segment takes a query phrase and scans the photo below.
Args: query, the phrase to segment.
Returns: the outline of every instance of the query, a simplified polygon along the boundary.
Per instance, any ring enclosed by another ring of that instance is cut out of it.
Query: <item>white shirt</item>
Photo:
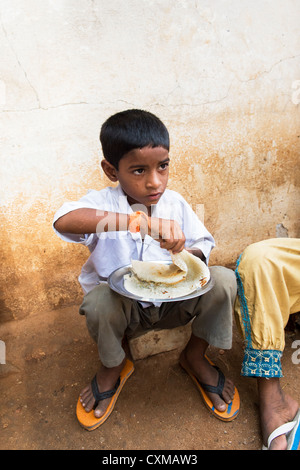
[[[139,259],[142,251],[142,261],[171,260],[169,252],[161,248],[159,242],[148,235],[145,236],[143,251],[142,247],[142,239],[140,233],[132,233],[128,231],[112,231],[85,235],[65,233],[61,234],[54,228],[58,236],[67,242],[80,243],[88,247],[91,255],[83,266],[79,277],[79,281],[85,294],[91,290],[99,283],[105,281],[113,271],[123,266],[130,264],[132,259]],[[176,220],[179,224],[186,238],[186,248],[198,248],[204,253],[207,264],[211,250],[215,245],[214,239],[204,226],[190,206],[178,192],[166,189],[157,204],[152,207],[152,216],[165,219]],[[120,185],[114,188],[108,187],[99,191],[91,190],[77,202],[66,202],[55,214],[53,223],[67,213],[80,208],[91,208],[106,211],[125,213],[129,214],[133,212]]]

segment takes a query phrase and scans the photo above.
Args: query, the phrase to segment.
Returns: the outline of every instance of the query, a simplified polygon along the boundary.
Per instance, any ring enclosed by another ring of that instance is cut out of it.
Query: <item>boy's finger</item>
[[[181,252],[184,247],[185,240],[162,240],[160,243],[161,248],[163,248],[173,252],[173,253],[177,253]]]
[[[184,248],[184,241],[183,244],[181,240],[175,244],[171,250],[173,254],[176,254],[181,252]]]

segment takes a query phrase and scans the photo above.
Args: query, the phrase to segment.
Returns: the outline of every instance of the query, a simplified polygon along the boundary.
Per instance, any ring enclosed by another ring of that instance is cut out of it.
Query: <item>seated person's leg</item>
[[[237,263],[236,273],[238,285],[238,296],[235,303],[235,314],[238,326],[245,341],[245,350],[242,368],[242,375],[249,377],[256,377],[258,381],[263,439],[266,446],[268,437],[279,425],[293,419],[298,409],[297,402],[283,393],[280,386],[279,379],[282,375],[281,358],[285,345],[285,339],[284,328],[288,320],[290,313],[295,313],[299,307],[300,298],[299,287],[299,268],[300,240],[290,239],[272,239],[253,244],[246,248]],[[286,436],[281,436],[274,440],[273,446],[280,448],[286,448]]]
[[[90,334],[97,344],[101,364],[96,376],[97,386],[100,393],[114,389],[126,362],[125,352],[122,346],[122,341],[125,331],[131,326],[138,325],[138,313],[134,302],[112,291],[107,284],[100,284],[86,295],[80,308],[80,313],[86,316],[86,323]],[[92,388],[92,384],[90,383],[81,391],[81,402],[86,412],[90,412],[93,408],[95,404],[95,399]],[[94,412],[96,417],[99,418],[104,414],[111,400],[109,398],[100,400]]]
[[[202,393],[200,386],[205,383],[205,388],[206,394],[213,406],[217,411],[215,413],[218,418],[225,420],[232,420],[238,415],[239,409],[239,398],[238,393],[230,379],[224,377],[224,386],[223,391],[220,395],[214,390],[222,374],[218,371],[212,365],[205,355],[208,346],[211,345],[223,349],[230,349],[232,344],[232,322],[233,306],[236,294],[236,283],[234,272],[223,267],[216,266],[211,268],[211,274],[215,281],[214,287],[203,296],[183,302],[181,308],[195,315],[192,325],[192,334],[189,342],[180,357],[180,362],[184,369],[187,370]],[[207,385],[214,386],[207,389]],[[228,405],[234,401],[233,405]]]

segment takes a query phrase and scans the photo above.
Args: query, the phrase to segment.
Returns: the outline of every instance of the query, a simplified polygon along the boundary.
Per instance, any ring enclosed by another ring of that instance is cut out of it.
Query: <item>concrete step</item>
[[[152,330],[141,335],[134,337],[128,339],[129,348],[133,359],[136,360],[143,359],[163,352],[167,352],[175,349],[184,348],[190,337],[191,333],[191,322],[186,325],[178,327],[172,329]]]

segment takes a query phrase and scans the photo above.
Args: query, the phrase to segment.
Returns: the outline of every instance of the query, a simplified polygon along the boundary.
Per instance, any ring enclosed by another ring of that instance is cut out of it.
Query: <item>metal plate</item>
[[[202,287],[197,288],[196,290],[187,295],[179,297],[171,298],[165,298],[161,299],[157,298],[147,298],[139,297],[130,292],[125,289],[124,284],[124,276],[130,273],[131,264],[123,267],[119,268],[112,272],[108,278],[107,282],[111,289],[120,294],[126,297],[142,302],[149,302],[153,303],[162,302],[170,302],[187,300],[195,297],[200,296],[211,290],[214,284],[214,280],[212,278]],[[162,261],[159,263],[166,264],[172,264],[168,261]]]

